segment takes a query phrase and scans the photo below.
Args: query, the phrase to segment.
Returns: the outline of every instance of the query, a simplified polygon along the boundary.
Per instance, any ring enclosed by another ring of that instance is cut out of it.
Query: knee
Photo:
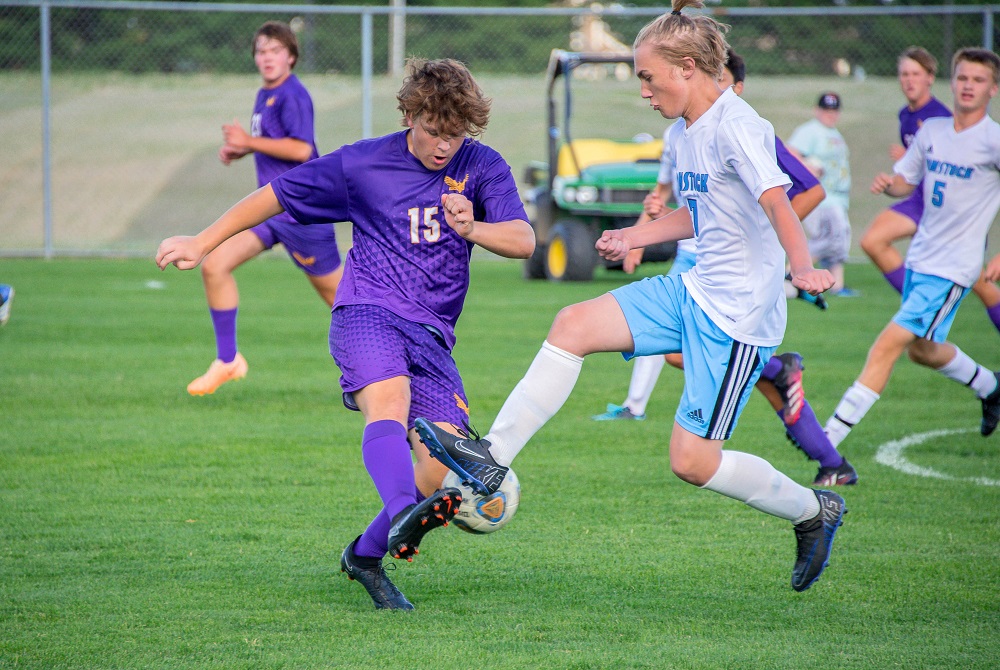
[[[869,227],[862,235],[859,241],[859,245],[866,254],[871,255],[875,253],[885,246],[882,240]]]
[[[710,480],[715,471],[707,472],[703,464],[695,455],[688,452],[672,453],[670,463],[672,472],[680,479],[695,486],[702,486]]]
[[[582,312],[580,305],[575,304],[562,308],[556,316],[551,327],[548,338],[550,342],[555,345],[557,340],[560,344],[556,346],[564,346],[572,343],[576,341],[576,336],[580,331],[581,314]]]
[[[929,340],[916,339],[907,349],[907,354],[910,360],[915,363],[924,366],[933,367],[933,358],[934,348]]]

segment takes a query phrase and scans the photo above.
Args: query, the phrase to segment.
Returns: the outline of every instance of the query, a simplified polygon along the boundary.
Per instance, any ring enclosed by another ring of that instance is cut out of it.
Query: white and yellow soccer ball
[[[509,469],[500,487],[495,493],[485,496],[479,495],[461,483],[459,476],[450,470],[443,481],[443,488],[453,487],[461,490],[462,500],[458,513],[453,519],[453,523],[464,531],[475,534],[484,534],[493,533],[509,523],[518,508],[520,497],[520,483],[514,471]]]

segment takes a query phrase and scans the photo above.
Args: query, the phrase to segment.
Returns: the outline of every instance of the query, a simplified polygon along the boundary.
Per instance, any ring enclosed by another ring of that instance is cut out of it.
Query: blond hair
[[[697,68],[716,80],[720,78],[726,62],[729,46],[724,36],[730,27],[709,16],[700,14],[693,16],[681,14],[681,9],[688,7],[699,9],[704,7],[703,0],[673,0],[671,13],[665,14],[655,19],[642,28],[635,39],[633,50],[646,43],[652,44],[656,54],[668,62],[679,65],[686,58],[692,58]]]

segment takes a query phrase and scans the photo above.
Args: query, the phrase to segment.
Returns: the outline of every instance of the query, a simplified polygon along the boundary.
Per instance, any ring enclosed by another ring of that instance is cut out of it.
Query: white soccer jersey
[[[906,266],[914,271],[944,278],[966,287],[971,287],[980,275],[984,259],[987,233],[1000,207],[1000,125],[987,115],[979,123],[956,133],[953,118],[941,117],[926,120],[904,156],[894,165],[894,171],[912,185],[923,180],[924,212],[907,254]]]
[[[774,187],[788,187],[791,181],[776,165],[774,128],[729,88],[690,128],[679,122],[668,130],[668,141],[673,147],[676,164],[677,201],[689,209],[697,242],[697,265],[681,277],[694,300],[723,331],[740,342],[760,346],[777,346],[782,340],[787,319],[783,285],[785,254],[767,217],[757,202],[764,191]]]
[[[663,135],[663,151],[661,157],[657,182],[663,184],[671,183],[675,200],[680,203],[678,192],[676,164],[672,146],[668,139],[670,128],[666,128]],[[695,237],[677,241],[677,251],[695,254],[696,250]],[[684,119],[678,119],[673,125],[685,125]]]

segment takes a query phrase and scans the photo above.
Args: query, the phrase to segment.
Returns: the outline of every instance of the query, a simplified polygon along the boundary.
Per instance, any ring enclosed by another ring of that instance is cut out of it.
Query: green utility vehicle
[[[530,164],[523,179],[528,189],[526,200],[537,243],[534,255],[526,261],[525,276],[532,279],[548,279],[558,281],[589,281],[600,259],[593,246],[603,230],[632,226],[641,213],[643,199],[656,185],[662,146],[659,136],[666,123],[646,108],[639,115],[630,109],[617,117],[614,100],[605,99],[601,88],[628,87],[630,107],[642,104],[635,79],[623,85],[622,80],[630,75],[633,58],[631,53],[582,53],[553,50],[547,70],[547,161]],[[676,244],[669,243],[646,248],[644,262],[668,261],[675,255]],[[656,138],[648,131],[636,132],[627,139],[594,137],[595,118],[610,136],[628,130],[628,126],[642,124],[656,132]],[[570,127],[575,113],[574,104],[586,111],[589,127],[582,138],[575,137]],[[573,102],[573,86],[587,88],[589,99]],[[605,263],[611,268],[620,269],[622,264]],[[629,112],[642,122],[629,119]]]

